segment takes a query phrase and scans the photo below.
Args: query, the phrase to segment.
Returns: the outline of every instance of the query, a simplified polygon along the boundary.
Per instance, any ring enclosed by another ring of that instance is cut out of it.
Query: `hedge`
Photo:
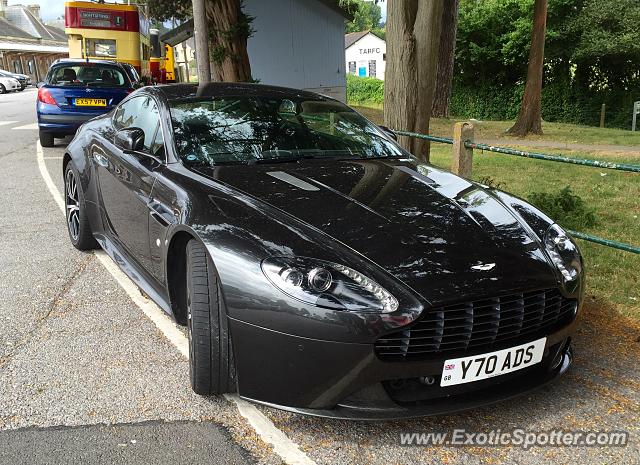
[[[566,83],[551,83],[542,88],[542,114],[545,121],[579,124],[594,126],[599,126],[601,104],[606,103],[606,126],[627,129],[631,128],[633,102],[640,100],[640,84],[632,90],[590,90],[586,91],[573,87]],[[488,85],[480,85],[472,87],[454,84],[450,108],[450,114],[458,118],[473,118],[481,120],[513,120],[517,117],[524,88],[523,84],[510,87],[499,87]],[[379,79],[347,75],[347,101],[354,104],[381,104],[384,100],[384,82]]]
[[[347,101],[351,103],[360,104],[372,103],[377,104],[382,104],[384,99],[384,81],[375,78],[367,77],[359,77],[351,74],[347,74]]]

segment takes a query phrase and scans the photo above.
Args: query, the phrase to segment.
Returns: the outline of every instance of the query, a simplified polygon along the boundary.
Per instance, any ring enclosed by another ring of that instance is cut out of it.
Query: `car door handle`
[[[94,152],[93,155],[93,159],[100,165],[106,168],[108,168],[109,165],[108,160],[104,155]]]

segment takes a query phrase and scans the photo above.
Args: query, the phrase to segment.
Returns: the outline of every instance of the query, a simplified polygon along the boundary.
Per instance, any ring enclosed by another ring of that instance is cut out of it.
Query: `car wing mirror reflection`
[[[398,140],[397,134],[392,130],[386,126],[382,125],[380,125],[379,128],[384,131],[384,133],[396,141]]]

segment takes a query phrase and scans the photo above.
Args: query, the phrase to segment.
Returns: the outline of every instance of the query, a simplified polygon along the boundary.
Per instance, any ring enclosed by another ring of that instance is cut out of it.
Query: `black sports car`
[[[397,145],[390,130],[376,126],[342,103],[310,92],[250,84],[148,86],[133,93],[109,113],[83,124],[68,147],[63,162],[69,235],[74,245],[83,251],[99,244],[151,298],[189,330],[191,387],[200,395],[237,391],[243,398],[302,413],[347,418],[402,418],[453,411],[500,400],[541,385],[567,370],[571,362],[571,334],[583,294],[582,258],[574,242],[559,226],[525,201],[420,162]]]

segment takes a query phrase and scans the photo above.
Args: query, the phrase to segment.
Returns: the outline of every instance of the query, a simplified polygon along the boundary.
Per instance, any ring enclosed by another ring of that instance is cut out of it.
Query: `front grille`
[[[548,289],[516,293],[428,309],[421,316],[411,327],[380,337],[375,344],[375,350],[378,357],[384,360],[419,360],[442,354],[458,353],[463,354],[468,350],[481,351],[497,350],[502,347],[517,345],[554,331],[564,326],[574,318],[577,301],[563,297],[557,289]]]

